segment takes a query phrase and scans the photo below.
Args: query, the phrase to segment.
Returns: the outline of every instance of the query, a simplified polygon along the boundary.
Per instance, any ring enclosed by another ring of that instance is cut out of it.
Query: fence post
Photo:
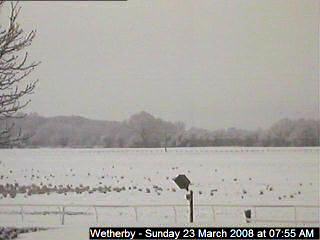
[[[175,206],[173,206],[174,216],[174,220],[176,224],[177,222],[177,214]]]
[[[23,206],[19,207],[21,208],[21,217],[23,223],[24,221],[24,215],[23,210]]]
[[[65,206],[63,206],[62,209],[62,225],[64,225],[65,211]]]
[[[136,220],[137,223],[138,221],[138,214],[137,207],[134,207],[135,214]]]
[[[96,218],[96,223],[98,223],[98,215],[97,210],[95,205],[94,207]]]
[[[215,216],[215,213],[214,206],[211,206],[212,213],[213,217],[213,222],[214,224],[216,220]]]

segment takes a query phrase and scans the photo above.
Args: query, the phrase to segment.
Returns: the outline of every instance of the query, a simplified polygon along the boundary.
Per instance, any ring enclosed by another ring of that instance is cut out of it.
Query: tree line
[[[14,124],[22,133],[26,141],[22,141],[19,147],[71,147],[90,148],[95,147],[112,148],[116,147],[120,148],[127,147],[197,147],[220,146],[262,146],[266,147],[305,146],[319,146],[319,136],[320,120],[304,119],[293,120],[287,119],[283,119],[275,123],[269,128],[264,130],[260,129],[252,131],[233,128],[223,129],[211,131],[199,128],[194,128],[186,129],[184,122],[170,122],[157,118],[146,112],[141,112],[132,116],[127,120],[121,122],[92,120],[77,116],[63,116],[46,118],[34,113],[28,115],[24,118],[12,119],[10,124]]]

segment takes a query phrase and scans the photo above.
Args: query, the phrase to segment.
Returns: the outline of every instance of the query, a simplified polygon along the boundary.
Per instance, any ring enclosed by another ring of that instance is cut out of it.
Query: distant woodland
[[[92,120],[77,116],[42,117],[35,113],[27,115],[26,117],[13,119],[6,123],[2,122],[1,128],[6,124],[10,124],[14,123],[17,134],[20,130],[25,139],[19,147],[33,148],[42,147],[61,147],[88,148],[99,147],[103,148],[142,147],[187,147],[224,146],[319,146],[319,136],[320,120],[301,119],[295,120],[283,119],[275,123],[268,129],[261,129],[253,131],[232,128],[210,131],[205,129],[195,128],[186,129],[184,123],[180,122],[171,122],[156,118],[150,114],[145,112],[141,112],[130,117],[128,120],[120,122],[114,121],[108,121]]]

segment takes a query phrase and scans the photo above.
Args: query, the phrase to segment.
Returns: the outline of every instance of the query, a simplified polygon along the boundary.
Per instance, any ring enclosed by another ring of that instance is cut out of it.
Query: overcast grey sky
[[[274,122],[282,118],[317,118],[319,110],[319,0],[300,1],[291,0],[285,1],[237,1],[231,0],[212,1],[130,0],[126,2],[21,2],[22,10],[19,20],[25,30],[37,29],[37,37],[30,49],[30,58],[43,61],[33,77],[41,79],[27,112],[37,112],[45,116],[62,115],[79,115],[96,119],[122,120],[139,111],[144,110],[164,119],[173,121],[181,120],[190,125],[212,129],[232,126],[250,129],[260,127],[268,127]]]

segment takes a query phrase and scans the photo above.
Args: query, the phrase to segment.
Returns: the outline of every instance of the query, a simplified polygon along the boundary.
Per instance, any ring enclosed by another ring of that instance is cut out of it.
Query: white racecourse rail
[[[144,208],[171,208],[173,215],[172,223],[178,224],[177,209],[184,208],[188,212],[188,205],[178,204],[131,205],[107,205],[73,204],[0,204],[0,216],[5,217],[11,215],[16,215],[20,216],[18,222],[14,225],[23,226],[29,226],[30,224],[26,219],[26,215],[55,215],[59,216],[59,224],[55,225],[65,225],[65,218],[71,218],[77,215],[83,215],[84,218],[87,215],[93,215],[87,211],[89,208],[93,209],[95,220],[92,224],[103,224],[99,218],[99,209],[104,208],[113,209],[125,208],[130,209],[134,212],[134,217],[135,225],[139,223],[139,212],[142,212]],[[211,220],[209,224],[219,225],[216,216],[217,209],[224,209],[231,208],[243,211],[249,209],[252,211],[252,219],[247,219],[243,213],[243,221],[238,224],[243,226],[250,225],[277,225],[281,224],[285,226],[308,226],[312,225],[319,226],[319,215],[320,205],[258,205],[218,204],[214,205],[208,204],[199,204],[194,206],[195,209],[200,208],[207,208],[207,211],[211,211]],[[268,211],[277,211],[280,209],[287,209],[291,211],[292,215],[292,219],[281,219],[263,218],[259,217],[259,212],[263,209],[268,209]],[[304,209],[312,210],[316,212],[316,216],[313,220],[300,218],[298,212]],[[36,223],[34,221],[32,225],[49,227],[53,225],[40,221]],[[56,211],[37,211],[37,209],[44,207],[51,208],[56,208]],[[71,208],[77,208],[77,211],[72,211]],[[79,211],[79,209],[87,209],[86,211]],[[8,209],[9,207],[10,211],[5,211],[2,209]],[[30,208],[34,208],[34,211],[30,211]],[[195,225],[197,225],[197,218],[195,221]],[[153,215],[148,217],[152,219]],[[28,211],[24,210],[28,207]]]

